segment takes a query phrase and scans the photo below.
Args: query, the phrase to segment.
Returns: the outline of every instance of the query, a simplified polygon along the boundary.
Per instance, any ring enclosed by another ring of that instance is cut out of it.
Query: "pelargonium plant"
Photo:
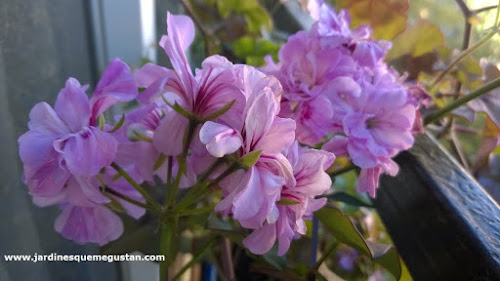
[[[242,245],[255,255],[267,254],[276,245],[277,256],[285,255],[294,241],[307,233],[308,220],[327,203],[325,195],[331,191],[332,177],[327,172],[338,156],[348,159],[359,172],[357,191],[375,198],[381,174],[397,175],[399,166],[392,160],[398,153],[412,147],[415,134],[423,130],[419,107],[426,104],[428,96],[418,85],[405,84],[405,79],[383,61],[392,43],[375,39],[368,24],[351,29],[349,13],[345,10],[338,12],[322,1],[312,1],[311,14],[316,21],[310,30],[297,32],[280,48],[276,62],[269,56],[262,68],[233,63],[223,56],[213,55],[204,59],[200,68],[193,71],[185,54],[195,38],[195,27],[189,16],[167,13],[167,33],[159,42],[170,60],[172,69],[148,63],[133,72],[119,59],[113,60],[105,70],[90,99],[87,95],[88,85],[82,85],[74,78],[69,78],[59,93],[53,107],[44,102],[36,104],[30,112],[29,130],[19,138],[19,154],[24,165],[24,181],[35,204],[41,207],[55,205],[62,209],[54,224],[55,231],[79,244],[96,243],[102,246],[119,238],[125,230],[118,211],[138,220],[147,212],[158,217],[161,239],[160,251],[168,256],[166,263],[159,265],[163,281],[173,258],[170,254],[179,231],[179,220],[199,209],[238,223],[244,234]],[[137,107],[110,122],[103,116],[117,102],[135,102]],[[207,208],[200,202],[213,202]],[[153,185],[159,192],[150,193]]]

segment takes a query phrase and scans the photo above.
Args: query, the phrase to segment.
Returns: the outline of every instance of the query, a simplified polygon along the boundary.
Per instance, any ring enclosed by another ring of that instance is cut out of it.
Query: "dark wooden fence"
[[[419,135],[416,139],[416,144],[410,151],[402,153],[395,158],[401,169],[397,177],[383,177],[375,202],[376,207],[394,242],[403,259],[406,263],[414,280],[500,280],[500,207],[466,171],[428,135]]]

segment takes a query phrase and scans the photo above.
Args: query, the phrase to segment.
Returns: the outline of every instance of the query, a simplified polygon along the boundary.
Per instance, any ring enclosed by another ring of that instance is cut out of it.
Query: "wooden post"
[[[500,280],[500,210],[498,205],[466,171],[427,134],[417,136],[415,145],[410,151],[401,153],[396,159],[401,169],[396,177],[383,177],[374,203],[398,250],[415,281],[450,280]]]

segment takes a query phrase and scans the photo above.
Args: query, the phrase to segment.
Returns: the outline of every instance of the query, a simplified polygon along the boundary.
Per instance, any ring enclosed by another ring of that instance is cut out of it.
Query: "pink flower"
[[[162,37],[160,44],[164,49],[170,59],[174,70],[170,70],[149,64],[137,71],[136,76],[141,84],[147,88],[138,99],[140,103],[145,104],[156,103],[160,105],[165,114],[154,134],[153,143],[157,150],[165,154],[174,156],[181,153],[184,131],[188,124],[188,119],[181,115],[164,104],[162,97],[172,104],[177,103],[187,111],[200,118],[208,117],[230,103],[234,102],[229,111],[219,118],[228,120],[241,118],[241,114],[244,103],[244,96],[236,85],[236,79],[233,65],[226,58],[219,56],[211,56],[204,60],[201,69],[197,69],[194,76],[188,63],[185,52],[194,39],[194,28],[193,23],[189,17],[181,15],[174,15],[167,13],[167,34]]]
[[[224,199],[216,206],[215,210],[227,214],[232,213],[234,219],[238,220],[242,226],[249,228],[259,228],[269,215],[276,210],[276,202],[279,197],[282,186],[287,182],[294,182],[290,164],[281,152],[288,148],[294,141],[295,124],[293,120],[276,117],[279,111],[279,103],[281,87],[278,81],[273,77],[267,76],[251,67],[243,66],[238,70],[241,85],[247,100],[243,115],[243,119],[240,123],[233,120],[229,124],[220,120],[220,123],[208,122],[203,125],[200,131],[200,140],[207,146],[207,150],[213,155],[217,157],[237,151],[239,155],[243,156],[251,152],[262,151],[256,164],[245,171],[240,170],[227,178],[220,184],[223,189]]]
[[[312,213],[324,206],[326,202],[326,198],[315,199],[315,196],[321,195],[330,189],[331,184],[331,180],[329,176],[325,171],[333,163],[335,156],[328,152],[301,147],[295,142],[293,146],[286,152],[287,158],[290,162],[293,168],[293,175],[295,179],[295,184],[290,185],[286,184],[282,188],[280,196],[280,200],[288,200],[296,203],[289,205],[278,205],[275,213],[269,216],[263,226],[253,231],[248,237],[243,240],[243,244],[254,254],[263,254],[269,251],[277,238],[278,242],[278,255],[283,255],[288,251],[291,241],[306,233],[306,227],[303,219],[311,219]]]
[[[100,130],[95,123],[99,114],[117,101],[128,101],[134,98],[137,93],[137,88],[128,66],[116,58],[107,68],[97,86],[94,94],[90,101],[85,93],[88,86],[81,86],[79,82],[73,78],[68,79],[65,87],[60,92],[57,98],[54,109],[44,102],[38,103],[31,111],[28,126],[30,130],[19,138],[19,153],[24,165],[24,180],[30,189],[31,195],[44,196],[54,196],[61,192],[68,179],[72,176],[80,183],[84,194],[90,199],[98,203],[104,203],[110,201],[96,189],[87,183],[89,178],[95,175],[103,168],[111,164],[116,154],[117,144],[114,138],[108,133]]]

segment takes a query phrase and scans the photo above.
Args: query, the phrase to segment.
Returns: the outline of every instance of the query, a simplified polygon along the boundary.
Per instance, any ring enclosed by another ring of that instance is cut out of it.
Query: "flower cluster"
[[[391,158],[401,151],[410,148],[413,144],[413,131],[418,105],[416,99],[402,83],[395,73],[383,62],[383,58],[390,47],[390,42],[378,41],[371,38],[371,31],[368,26],[362,25],[353,30],[349,29],[350,19],[347,11],[343,10],[338,14],[327,4],[322,1],[310,1],[310,9],[313,16],[317,21],[308,32],[301,31],[290,37],[287,43],[279,51],[279,63],[274,63],[269,57],[263,71],[278,78],[284,89],[280,116],[291,118],[296,121],[297,127],[296,134],[299,142],[309,145],[323,144],[322,149],[333,152],[338,156],[348,155],[356,166],[361,168],[358,184],[358,192],[367,192],[374,198],[380,175],[384,172],[394,176],[398,171],[398,166]]]
[[[331,177],[325,172],[333,163],[336,155],[349,155],[354,163],[362,168],[359,181],[360,191],[368,191],[373,196],[381,172],[396,174],[397,166],[390,158],[413,143],[412,129],[418,102],[381,60],[389,44],[372,40],[367,26],[350,31],[348,14],[343,10],[338,16],[326,3],[317,8],[318,21],[309,32],[300,32],[290,38],[280,51],[278,65],[271,62],[261,70],[245,65],[233,64],[224,57],[216,55],[206,58],[199,69],[192,71],[185,52],[194,40],[194,24],[188,16],[167,14],[167,34],[159,41],[174,69],[170,69],[149,63],[132,73],[124,63],[116,59],[108,66],[90,99],[86,95],[87,86],[82,86],[75,78],[70,78],[57,97],[54,108],[43,102],[35,105],[30,114],[29,131],[19,138],[20,156],[24,164],[24,179],[36,204],[42,206],[58,204],[63,211],[55,221],[55,229],[65,237],[80,243],[97,243],[102,245],[119,237],[123,231],[122,220],[110,209],[123,211],[134,218],[142,216],[146,208],[164,214],[195,203],[200,190],[207,193],[216,185],[222,190],[222,199],[214,208],[224,216],[230,216],[252,232],[242,243],[255,254],[267,253],[277,241],[279,255],[286,254],[292,240],[306,233],[305,219],[310,219],[313,213],[325,205],[326,198],[318,198],[331,188]],[[116,102],[136,101],[140,106],[120,117],[114,127],[106,123],[103,113]],[[144,191],[139,184],[155,182],[155,178],[163,180],[167,195],[163,206]],[[178,188],[186,188],[192,202],[184,198],[177,202],[176,193]],[[298,144],[314,145],[326,141],[321,151]]]

